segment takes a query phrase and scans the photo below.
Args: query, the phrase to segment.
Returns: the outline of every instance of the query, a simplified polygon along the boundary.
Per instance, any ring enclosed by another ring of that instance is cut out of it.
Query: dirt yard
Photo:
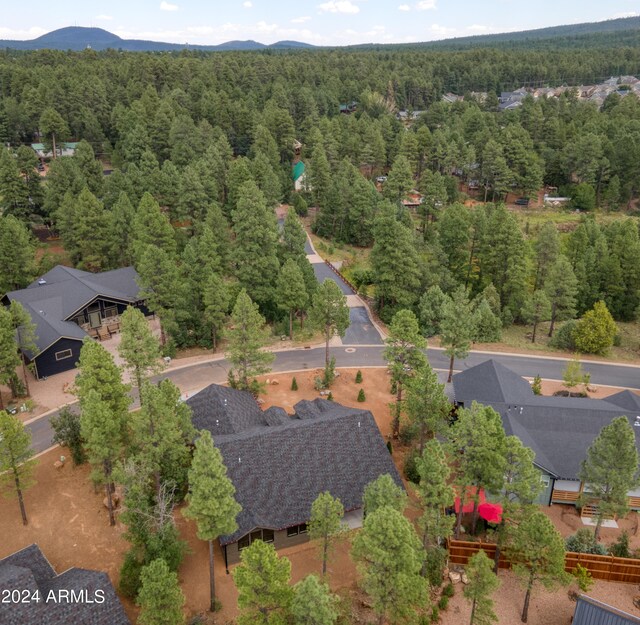
[[[25,495],[30,526],[22,527],[17,501],[2,499],[0,519],[0,558],[36,541],[59,573],[72,566],[105,570],[117,588],[119,568],[129,544],[122,538],[123,526],[109,527],[101,493],[95,495],[90,481],[88,467],[73,468],[69,459],[61,470],[52,465],[66,450],[56,449],[41,456],[36,473],[37,483]],[[237,614],[237,595],[231,576],[226,574],[221,550],[216,548],[216,585],[224,609],[214,615],[207,614],[208,598],[208,553],[206,544],[196,538],[194,523],[186,521],[178,509],[175,520],[191,549],[179,571],[180,583],[187,598],[187,615],[204,614],[208,623],[230,624]],[[389,435],[391,424],[389,404],[394,399],[389,392],[389,377],[384,368],[362,369],[366,402],[356,402],[360,385],[354,384],[356,369],[342,369],[331,390],[335,401],[352,406],[371,410],[384,437]],[[269,380],[263,406],[279,405],[291,412],[296,401],[318,397],[312,383],[319,369],[295,373],[299,391],[290,391],[292,374],[279,374],[263,377]],[[565,589],[555,593],[537,592],[532,602],[529,623],[535,625],[568,623],[574,604],[569,601]],[[345,540],[338,546],[330,563],[329,581],[332,589],[342,595],[357,597],[355,566],[349,558],[349,541]],[[524,593],[512,573],[502,572],[503,587],[495,596],[501,624],[517,624]],[[291,560],[293,583],[311,572],[321,571],[314,545],[307,544],[278,552]],[[631,602],[638,589],[631,585],[598,582],[590,594],[622,609],[635,613]],[[447,611],[442,613],[441,623],[448,625],[463,623],[469,618],[469,609],[459,588]],[[566,506],[554,506],[548,510],[564,536],[574,532],[577,515]],[[370,612],[356,599],[354,604],[359,623],[373,620]],[[628,528],[635,547],[637,539],[637,515],[631,515]],[[403,450],[394,445],[394,459],[399,469],[402,464]],[[137,610],[131,603],[124,601],[127,612],[134,622]],[[605,540],[612,540],[608,533],[617,534],[612,530],[603,530]],[[545,392],[552,392],[552,386],[544,386]]]

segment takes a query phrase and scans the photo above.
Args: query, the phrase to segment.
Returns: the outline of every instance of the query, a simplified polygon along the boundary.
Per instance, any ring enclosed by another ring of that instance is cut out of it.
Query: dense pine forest
[[[289,309],[278,275],[290,259],[289,273],[302,276],[307,303],[316,283],[305,256],[302,224],[291,214],[280,233],[273,209],[282,202],[292,204],[317,235],[338,244],[370,249],[366,265],[351,277],[370,296],[383,322],[404,307],[417,313],[425,336],[440,333],[446,302],[451,299],[474,315],[473,340],[492,341],[514,322],[536,324],[550,321],[549,336],[559,322],[581,317],[602,300],[615,320],[634,321],[640,301],[640,243],[635,205],[640,187],[640,103],[630,85],[620,83],[599,108],[573,88],[551,98],[526,96],[515,110],[498,110],[499,92],[520,87],[596,84],[610,77],[640,73],[640,48],[598,45],[606,33],[583,39],[590,49],[536,43],[527,48],[509,46],[452,51],[394,47],[283,52],[173,53],[6,51],[0,54],[0,141],[8,147],[0,153],[0,293],[22,287],[60,258],[37,252],[30,228],[44,224],[60,235],[68,262],[94,272],[134,264],[153,309],[160,313],[173,346],[209,345],[241,289],[245,289],[270,321],[284,320]],[[572,200],[566,211],[580,211],[585,217],[569,231],[561,233],[553,222],[527,225],[504,202],[509,196],[537,198],[545,186]],[[66,141],[79,142],[73,156],[50,159],[45,178],[31,142],[43,142],[47,150]],[[300,159],[307,165],[302,190],[294,191],[291,167]],[[574,328],[558,336],[560,347],[576,348]],[[412,211],[403,202],[413,190],[424,198]],[[465,98],[449,104],[441,97],[449,91]],[[604,351],[601,345],[585,346],[583,351]],[[396,113],[408,109],[411,124]],[[354,113],[341,114],[353,102]]]

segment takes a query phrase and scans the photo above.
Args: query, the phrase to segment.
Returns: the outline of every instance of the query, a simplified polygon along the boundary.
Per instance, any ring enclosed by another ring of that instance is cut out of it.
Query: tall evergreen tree
[[[164,252],[171,258],[175,256],[177,249],[174,230],[165,214],[161,211],[160,207],[151,194],[145,193],[142,198],[135,214],[132,231],[133,241],[132,245],[136,261],[140,263],[143,255],[149,245]]]
[[[464,588],[463,592],[466,599],[471,602],[472,606],[470,625],[489,625],[499,621],[493,609],[493,601],[490,596],[500,587],[500,579],[492,572],[491,562],[484,550],[480,550],[471,557],[466,568],[467,575],[469,582]]]
[[[448,378],[447,382],[451,382],[452,378],[455,359],[463,359],[467,357],[473,332],[473,320],[471,306],[464,287],[458,287],[444,303],[442,320],[440,324],[441,344],[445,349],[445,353],[450,359]]]
[[[589,502],[593,497],[597,502],[597,509],[595,533],[595,539],[598,540],[603,520],[609,516],[616,515],[624,516],[628,510],[628,493],[638,485],[638,453],[636,448],[634,431],[627,417],[620,416],[604,427],[588,449],[586,457],[582,463],[579,476],[583,483],[588,486],[588,492],[582,495],[582,502]]]
[[[539,290],[533,293],[526,301],[522,311],[522,316],[525,320],[533,325],[532,332],[531,342],[535,343],[537,327],[540,322],[548,320],[551,314],[551,305],[545,291]]]
[[[230,295],[229,290],[226,284],[219,274],[211,272],[207,278],[203,292],[204,317],[211,330],[212,347],[214,352],[216,351],[217,339],[221,331],[229,309],[230,299]]]
[[[291,611],[294,621],[294,625],[334,625],[338,617],[338,612],[336,608],[336,597],[332,595],[327,584],[319,580],[317,576],[311,574],[304,578],[294,586],[294,594],[291,606]]]
[[[384,184],[383,193],[384,197],[390,201],[396,203],[400,203],[412,188],[414,184],[412,169],[410,164],[406,156],[400,154],[395,159],[386,181]]]
[[[314,294],[310,311],[310,323],[323,331],[325,340],[325,367],[329,367],[329,343],[332,336],[336,333],[343,337],[350,323],[349,312],[345,296],[336,282],[330,279],[325,279]]]
[[[573,318],[575,314],[576,310],[577,280],[570,263],[564,255],[560,255],[549,270],[544,286],[545,291],[551,304],[550,326],[548,335],[550,338],[553,334],[555,322]]]
[[[58,111],[51,107],[47,107],[42,113],[39,120],[39,128],[45,139],[45,145],[52,153],[53,159],[56,159],[58,155],[59,142],[65,140],[69,133],[69,129],[67,124]]]
[[[319,542],[322,556],[322,572],[323,578],[326,574],[329,555],[332,544],[342,532],[344,528],[342,521],[344,514],[344,509],[342,504],[339,499],[335,498],[327,491],[318,495],[312,504],[311,513],[308,530],[310,539],[315,540]]]
[[[274,358],[273,354],[262,349],[267,342],[268,330],[257,306],[243,289],[238,296],[231,317],[232,328],[227,334],[229,342],[227,358],[232,366],[229,372],[229,380],[232,387],[244,390],[249,390],[255,393],[259,392],[260,386],[256,380],[255,376],[267,373]]]
[[[293,318],[296,311],[304,310],[308,302],[308,297],[302,272],[298,265],[294,260],[290,258],[284,264],[278,277],[276,288],[276,299],[278,303],[278,307],[288,312],[289,316],[289,337],[293,341]]]
[[[391,375],[391,382],[397,387],[395,412],[392,427],[392,433],[395,438],[399,435],[404,385],[415,376],[417,372],[426,365],[426,358],[422,350],[426,348],[426,342],[420,332],[417,318],[412,311],[404,309],[397,312],[393,318],[389,330],[389,337],[385,340],[386,346],[383,352],[383,357],[387,363],[388,369]]]
[[[402,513],[407,505],[407,495],[403,488],[397,485],[389,474],[382,474],[375,480],[369,483],[365,488],[363,495],[363,508],[365,517],[381,507],[389,507]]]
[[[185,516],[196,521],[198,538],[209,542],[210,590],[210,609],[214,611],[216,602],[215,591],[213,541],[223,535],[232,534],[238,528],[236,519],[242,508],[235,499],[235,488],[229,478],[220,452],[213,442],[210,432],[202,430],[196,442],[193,460],[189,474],[189,493],[186,498],[187,506],[184,510]]]
[[[32,236],[26,226],[13,216],[7,215],[0,218],[0,265],[3,269],[0,273],[0,294],[26,287],[35,275],[35,247]]]
[[[0,410],[0,489],[16,496],[19,503],[23,525],[27,525],[28,521],[24,502],[23,491],[30,487],[33,483],[32,477],[36,462],[32,460],[33,452],[31,445],[31,436],[21,421],[4,410]]]
[[[159,557],[141,570],[141,588],[136,601],[141,610],[137,622],[141,625],[183,625],[185,621],[183,610],[185,598],[179,586],[177,573],[171,571],[165,561]]]

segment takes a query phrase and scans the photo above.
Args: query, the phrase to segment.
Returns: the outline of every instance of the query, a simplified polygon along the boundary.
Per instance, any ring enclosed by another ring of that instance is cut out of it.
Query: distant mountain
[[[35,39],[26,41],[6,40],[0,40],[0,48],[8,48],[20,50],[32,50],[47,49],[79,51],[89,47],[95,50],[118,49],[129,51],[178,51],[185,48],[206,51],[281,49],[291,49],[314,48],[311,44],[293,41],[284,41],[266,45],[252,40],[244,41],[231,41],[216,45],[202,45],[180,44],[139,40],[126,40],[101,28],[67,27],[50,32]]]
[[[558,47],[631,46],[640,44],[640,16],[589,23],[557,26],[525,31],[471,36],[422,43],[402,44],[364,44],[349,47],[360,49],[376,48],[466,49],[472,47],[537,47],[549,44]],[[313,49],[313,45],[295,41],[282,41],[267,45],[252,40],[227,42],[217,45],[191,45],[139,40],[126,40],[101,28],[65,27],[51,32],[29,41],[0,40],[0,47],[21,50],[53,49],[78,51],[90,47],[95,50],[118,49],[129,51],[178,51],[186,48],[200,51],[284,50]]]

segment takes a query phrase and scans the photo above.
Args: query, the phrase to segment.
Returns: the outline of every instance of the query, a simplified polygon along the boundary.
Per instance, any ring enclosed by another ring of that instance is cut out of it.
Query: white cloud
[[[36,38],[50,31],[40,27],[32,27],[28,29],[14,29],[6,27],[0,27],[0,38],[14,40],[23,40]]]
[[[436,0],[420,0],[416,5],[416,9],[419,11],[431,10],[436,9]]]
[[[409,11],[411,10],[409,5],[407,4],[403,4],[398,6],[398,10],[403,11]]]
[[[253,3],[249,0],[245,0],[247,1],[243,2],[243,7],[246,8],[251,8],[253,7]]]
[[[444,26],[437,24],[432,24],[429,29],[432,35],[437,38],[445,38],[453,36],[457,33],[457,29]]]
[[[360,8],[349,0],[329,0],[328,2],[318,5],[318,9],[322,12],[326,12],[348,14],[359,14]]]
[[[630,12],[622,12],[614,14],[610,19],[618,19],[623,18],[636,17],[640,16],[640,13],[632,11],[628,11]]]
[[[101,14],[95,17],[96,20],[108,21],[113,20],[113,17],[109,15]]]
[[[160,3],[160,10],[165,11],[177,11],[179,7],[175,4],[170,3],[164,0]]]
[[[295,18],[291,20],[291,23],[301,24],[311,20],[311,16],[300,16],[302,17]]]
[[[467,30],[471,32],[476,32],[480,33],[485,32],[490,28],[484,25],[474,24],[472,25],[467,27]]]

